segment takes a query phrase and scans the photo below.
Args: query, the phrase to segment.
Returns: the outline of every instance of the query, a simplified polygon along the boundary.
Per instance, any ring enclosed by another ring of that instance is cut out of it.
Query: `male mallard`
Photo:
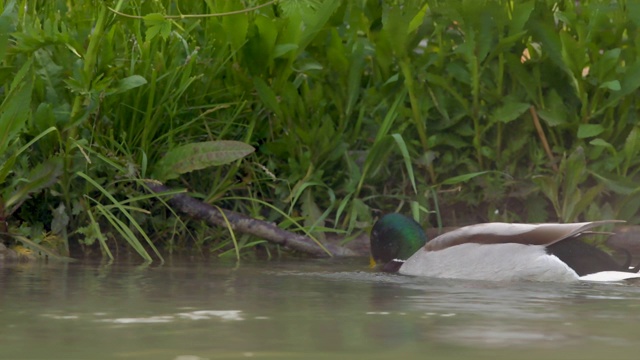
[[[408,275],[478,280],[512,281],[516,280],[559,281],[587,280],[592,281],[616,281],[640,277],[636,270],[630,270],[628,266],[618,264],[610,255],[578,239],[590,229],[598,226],[620,222],[616,220],[563,224],[532,224],[490,223],[467,226],[441,235],[429,241],[420,225],[411,219],[399,214],[392,213],[384,216],[375,223],[370,236],[372,261],[383,265],[383,270]]]

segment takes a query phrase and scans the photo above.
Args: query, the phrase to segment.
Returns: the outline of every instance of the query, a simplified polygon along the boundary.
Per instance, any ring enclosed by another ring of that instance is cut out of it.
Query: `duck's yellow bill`
[[[370,254],[370,265],[369,263],[370,268],[372,268],[376,267],[377,263],[376,262]]]

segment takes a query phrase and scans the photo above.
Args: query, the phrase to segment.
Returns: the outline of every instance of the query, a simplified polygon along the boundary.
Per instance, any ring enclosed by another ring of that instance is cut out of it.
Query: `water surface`
[[[612,284],[496,283],[417,278],[376,273],[369,270],[365,259],[244,262],[239,265],[199,259],[180,259],[160,266],[78,263],[0,264],[0,359],[178,359],[182,360],[256,358],[273,359],[381,359],[404,358],[456,359],[637,359],[640,352],[640,284]]]

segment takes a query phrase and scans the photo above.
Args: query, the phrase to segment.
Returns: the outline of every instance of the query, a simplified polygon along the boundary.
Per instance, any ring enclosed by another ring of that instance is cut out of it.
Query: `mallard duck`
[[[625,265],[618,264],[609,254],[580,240],[581,235],[590,233],[589,229],[607,224],[621,222],[614,220],[561,224],[536,224],[490,223],[467,226],[443,234],[429,241],[421,226],[410,218],[393,212],[380,218],[373,227],[370,238],[372,263],[382,264],[383,271],[396,272],[407,275],[476,280],[514,281],[521,280],[548,281],[618,281],[633,278],[639,278],[640,274]]]

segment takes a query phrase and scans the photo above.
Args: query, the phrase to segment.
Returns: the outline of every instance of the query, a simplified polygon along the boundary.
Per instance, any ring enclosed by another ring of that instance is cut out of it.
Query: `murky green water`
[[[374,273],[367,270],[365,259],[344,261],[317,260],[244,263],[239,266],[202,261],[175,261],[163,266],[140,267],[126,265],[68,264],[0,264],[0,359],[178,359],[183,360],[253,358],[286,359],[385,359],[408,358],[453,359],[637,359],[640,353],[640,285],[519,283],[504,284],[423,279]]]

